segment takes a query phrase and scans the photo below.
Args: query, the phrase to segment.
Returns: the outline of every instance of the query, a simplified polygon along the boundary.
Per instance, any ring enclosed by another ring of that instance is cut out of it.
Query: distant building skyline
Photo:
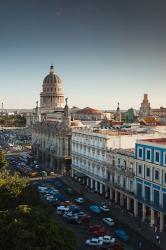
[[[165,72],[166,64],[166,2],[161,0],[156,1],[154,0],[149,1],[145,0],[134,2],[131,0],[107,0],[103,1],[99,0],[92,1],[88,0],[80,1],[82,0],[48,0],[24,1],[16,0],[12,2],[8,0],[1,3],[0,14],[0,28],[1,32],[0,49],[1,58],[0,65],[0,103],[4,102],[4,108],[33,108],[40,95],[42,81],[52,63],[55,67],[55,71],[61,78],[65,96],[69,98],[69,105],[82,108],[87,106],[100,109],[111,109],[115,110],[119,101],[121,110],[133,107],[139,109],[142,99],[144,93],[148,93],[152,108],[166,107],[165,93],[166,91],[166,76]]]

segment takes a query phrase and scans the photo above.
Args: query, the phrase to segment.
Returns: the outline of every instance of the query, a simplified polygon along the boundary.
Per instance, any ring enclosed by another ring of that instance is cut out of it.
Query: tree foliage
[[[76,250],[76,243],[75,238],[72,232],[61,227],[55,220],[52,214],[52,210],[41,200],[40,196],[35,187],[29,184],[26,179],[22,178],[19,174],[15,174],[11,177],[6,170],[0,172],[0,249],[3,250]]]
[[[26,117],[18,114],[13,115],[9,115],[5,114],[7,115],[1,115],[0,118],[0,124],[3,126],[13,127],[14,126],[18,127],[21,126],[25,126],[26,124]]]
[[[3,250],[25,250],[23,249],[30,250],[63,250],[75,250],[75,241],[73,240],[73,236],[71,232],[67,230],[61,228],[50,216],[45,210],[40,207],[31,207],[27,205],[21,205],[16,208],[17,209],[1,212],[0,217],[0,249]]]
[[[2,150],[0,150],[0,170],[1,170],[7,167],[7,162],[5,158],[5,156]]]
[[[19,202],[20,196],[25,189],[27,185],[27,183],[26,179],[22,178],[18,173],[14,174],[13,176],[9,175],[8,171],[2,171],[0,174],[0,209],[16,208],[15,207],[18,203],[19,205]]]

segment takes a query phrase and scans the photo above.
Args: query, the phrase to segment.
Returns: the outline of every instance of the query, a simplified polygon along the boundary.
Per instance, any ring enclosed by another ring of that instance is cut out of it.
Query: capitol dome
[[[61,83],[61,78],[60,80],[59,76],[54,73],[54,67],[52,64],[50,67],[50,73],[44,78],[43,83],[44,84],[52,84]]]
[[[54,67],[55,66],[51,65],[49,74],[44,78],[42,87],[42,91],[40,94],[40,106],[42,110],[43,113],[51,110],[52,111],[56,110],[58,108],[64,108],[64,96],[62,88],[62,84],[60,79],[59,76],[54,73]]]

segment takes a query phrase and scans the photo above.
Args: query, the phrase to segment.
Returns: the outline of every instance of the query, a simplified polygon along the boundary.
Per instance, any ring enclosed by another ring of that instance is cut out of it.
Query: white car
[[[106,244],[115,243],[115,240],[117,240],[110,235],[104,235],[106,236],[102,236],[98,238],[99,240]]]
[[[85,202],[84,198],[80,197],[79,197],[75,199],[76,202],[80,204],[84,203]]]
[[[68,212],[69,210],[69,208],[65,206],[58,206],[56,212],[57,210],[57,214],[61,214],[65,212]]]
[[[109,217],[107,218],[103,218],[103,223],[104,221],[107,225],[111,226],[114,226],[115,224],[113,219]]]
[[[101,240],[98,238],[94,238],[90,239],[87,239],[85,243],[86,244],[92,246],[101,246],[103,244],[103,240]]]
[[[48,201],[52,201],[54,198],[54,196],[50,195],[51,196],[47,196],[46,199]]]
[[[110,210],[108,206],[107,205],[104,205],[100,206],[100,209],[105,212],[109,212]]]

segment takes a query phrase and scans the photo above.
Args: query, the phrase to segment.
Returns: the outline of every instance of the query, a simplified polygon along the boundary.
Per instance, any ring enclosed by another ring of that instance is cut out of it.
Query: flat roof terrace
[[[155,138],[153,139],[143,139],[142,141],[153,143],[157,144],[155,143],[160,144],[166,145],[166,138]]]

